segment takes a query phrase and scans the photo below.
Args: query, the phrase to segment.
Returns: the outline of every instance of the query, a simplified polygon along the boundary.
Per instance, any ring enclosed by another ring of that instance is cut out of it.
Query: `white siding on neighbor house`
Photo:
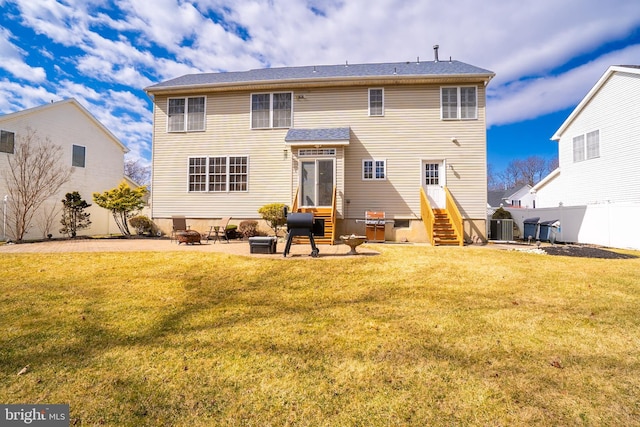
[[[16,132],[16,146],[29,127],[36,132],[37,137],[43,141],[48,137],[53,143],[63,147],[62,160],[66,166],[72,167],[72,145],[85,146],[85,167],[73,167],[70,181],[65,184],[57,194],[44,203],[47,209],[54,207],[61,208],[64,195],[69,192],[78,191],[85,201],[92,204],[92,194],[110,189],[116,186],[123,180],[125,147],[107,133],[72,100],[68,100],[0,117],[0,129]],[[80,231],[79,234],[86,235],[117,233],[118,229],[107,210],[94,205],[87,210],[91,215],[92,225],[88,228]],[[38,225],[42,221],[39,214],[34,220],[31,228],[25,238],[30,239],[43,238],[43,233]],[[57,215],[50,230],[55,237],[59,236],[60,222],[60,215]],[[4,171],[9,167],[6,153],[0,153],[0,170]],[[4,180],[0,178],[0,199],[7,193]]]
[[[368,209],[385,210],[390,218],[420,218],[419,196],[422,160],[445,160],[453,169],[446,168],[447,183],[465,218],[484,219],[486,203],[486,140],[484,86],[478,84],[478,120],[446,121],[440,120],[440,85],[418,85],[384,86],[385,116],[368,116],[368,85],[344,88],[312,88],[296,92],[294,98],[293,128],[328,128],[351,127],[351,139],[348,147],[337,147],[336,163],[339,214],[344,217],[361,218]],[[298,182],[297,147],[288,148],[284,141],[287,129],[250,130],[249,113],[250,92],[207,93],[206,132],[166,133],[166,96],[155,96],[154,131],[153,216],[160,219],[179,214],[194,218],[213,218],[227,216],[239,218],[257,218],[257,208],[267,203],[278,202],[290,204]],[[187,160],[190,156],[249,155],[249,191],[245,193],[191,193],[187,191]],[[387,179],[383,181],[362,181],[362,159],[379,159],[387,161]],[[458,143],[450,141],[454,136]]]
[[[562,171],[553,184],[545,186],[537,192],[537,207],[557,206],[561,201],[564,206],[606,203],[640,202],[640,175],[637,170],[640,165],[640,145],[637,140],[640,132],[640,75],[615,71],[561,134],[559,142],[559,162]],[[578,135],[588,133],[599,129],[600,149],[600,157],[573,163],[573,138]]]

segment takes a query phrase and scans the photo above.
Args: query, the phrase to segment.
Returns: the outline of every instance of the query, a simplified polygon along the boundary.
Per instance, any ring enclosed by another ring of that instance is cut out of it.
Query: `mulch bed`
[[[589,246],[567,245],[554,245],[556,246],[541,247],[540,249],[551,255],[592,258],[609,259],[626,259],[637,258],[637,256],[619,253],[604,249]]]

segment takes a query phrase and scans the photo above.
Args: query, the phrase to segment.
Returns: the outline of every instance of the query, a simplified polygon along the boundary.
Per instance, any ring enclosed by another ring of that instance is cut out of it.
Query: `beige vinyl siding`
[[[486,210],[486,162],[484,86],[478,85],[478,120],[444,121],[440,119],[440,85],[424,86],[385,86],[385,117],[368,117],[368,86],[342,89],[339,93],[332,89],[309,90],[304,92],[305,98],[295,103],[295,126],[299,128],[351,127],[351,140],[349,146],[345,147],[345,185],[340,202],[350,200],[349,206],[339,203],[339,209],[346,217],[355,218],[362,217],[365,211],[371,209],[386,211],[391,217],[404,218],[420,218],[419,195],[421,176],[421,159],[442,159],[454,165],[455,171],[447,169],[447,184],[462,209],[464,216],[470,218],[484,218]],[[387,163],[387,179],[383,181],[362,181],[362,159],[384,159]],[[451,137],[457,137],[459,145],[451,142]]]
[[[181,215],[193,218],[212,218],[230,216],[245,218],[258,218],[257,209],[264,204],[276,202],[289,203],[291,190],[290,169],[291,160],[290,153],[284,155],[284,138],[288,129],[269,129],[251,130],[249,119],[250,97],[249,92],[231,94],[217,94],[207,96],[206,117],[206,130],[202,132],[166,133],[166,112],[167,98],[156,98],[156,110],[154,124],[153,216],[158,218]],[[247,156],[249,165],[248,192],[188,192],[188,158],[200,156]]]
[[[368,86],[329,88],[312,88],[293,92],[293,127],[298,128],[351,128],[350,145],[336,148],[336,171],[338,194],[338,208],[340,217],[361,218],[368,209],[385,210],[390,218],[420,218],[419,194],[421,179],[421,159],[440,159],[454,165],[454,170],[446,169],[447,183],[465,218],[484,218],[486,210],[486,159],[484,85],[478,84],[478,120],[444,121],[440,119],[440,85],[384,85],[385,116],[368,116]],[[166,97],[156,96],[154,128],[153,217],[184,215],[195,218],[236,217],[257,217],[257,209],[266,203],[279,202],[290,204],[298,182],[297,147],[293,147],[284,155],[286,129],[250,130],[250,91],[227,93],[207,93],[206,131],[180,134],[166,132]],[[249,191],[245,193],[188,193],[187,188],[187,160],[189,156],[249,155]],[[362,181],[362,159],[384,159],[387,163],[387,179],[383,181]],[[460,143],[450,142],[454,136]]]

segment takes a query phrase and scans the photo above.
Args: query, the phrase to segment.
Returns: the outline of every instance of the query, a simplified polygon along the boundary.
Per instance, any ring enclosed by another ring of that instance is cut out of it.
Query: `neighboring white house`
[[[0,204],[8,193],[3,173],[8,167],[8,158],[14,154],[14,144],[19,143],[20,137],[30,129],[36,132],[37,137],[43,141],[47,139],[63,148],[63,161],[73,168],[71,178],[60,190],[57,195],[49,199],[35,217],[24,239],[35,239],[44,238],[45,212],[54,209],[61,210],[63,197],[67,192],[78,191],[87,202],[92,204],[92,194],[116,187],[124,178],[124,156],[129,150],[105,127],[75,99],[68,99],[0,116],[1,141],[0,146]],[[94,205],[87,210],[91,215],[92,224],[89,228],[79,231],[84,235],[117,233],[118,229],[112,219],[109,211]],[[61,216],[57,213],[48,232],[59,238],[60,220]],[[4,237],[5,230],[0,228],[0,237]],[[7,238],[13,238],[6,227]]]
[[[527,184],[522,186],[509,189],[505,191],[488,191],[488,207],[496,209],[500,207],[527,208],[531,208],[535,207],[535,197],[531,192],[532,187]]]
[[[640,228],[638,221],[640,212],[640,66],[611,66],[553,135],[552,140],[558,141],[559,157],[559,168],[553,171],[532,189],[536,202],[536,208],[562,208],[565,215],[569,207],[580,207],[578,216],[565,218],[566,234],[572,229],[571,236],[564,236],[565,240],[614,246],[640,248]],[[561,213],[550,211],[549,216],[556,217]]]

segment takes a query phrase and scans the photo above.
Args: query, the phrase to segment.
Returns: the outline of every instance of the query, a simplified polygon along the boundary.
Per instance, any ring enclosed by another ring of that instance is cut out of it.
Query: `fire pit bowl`
[[[340,236],[340,239],[347,245],[351,248],[350,252],[347,254],[354,255],[358,254],[356,247],[361,245],[367,240],[366,236],[346,235],[344,236]]]
[[[196,243],[201,244],[201,237],[200,233],[194,230],[186,230],[184,231],[180,231],[176,233],[176,237],[178,244],[183,243],[187,244],[192,244]]]

